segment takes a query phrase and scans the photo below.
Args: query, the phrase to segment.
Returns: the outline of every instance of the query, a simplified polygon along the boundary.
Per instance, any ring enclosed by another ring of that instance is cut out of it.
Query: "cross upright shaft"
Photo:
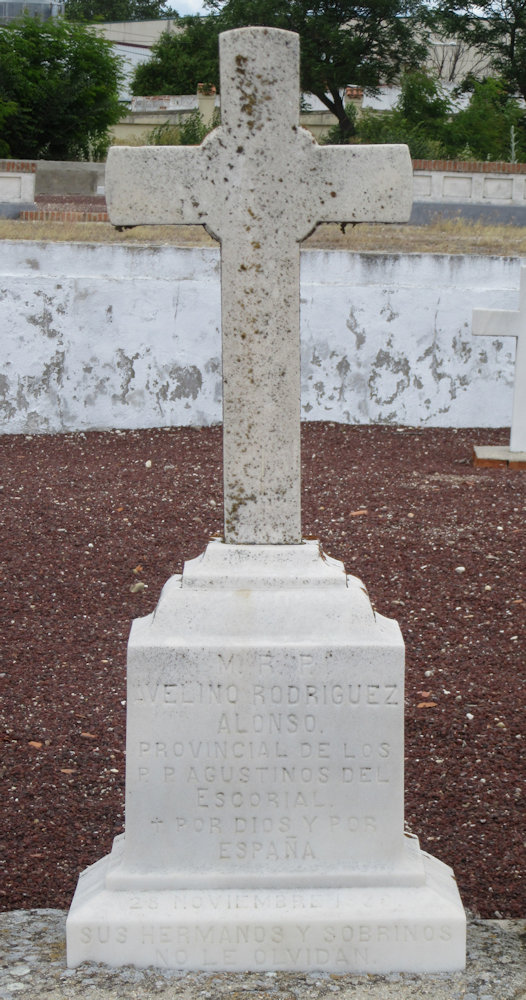
[[[201,223],[221,242],[221,281],[223,357],[223,421],[225,542],[286,545],[301,542],[300,461],[299,243],[321,222],[407,221],[412,203],[412,171],[407,146],[321,147],[299,125],[299,38],[293,33],[267,28],[244,28],[220,35],[222,124],[197,148],[112,148],[107,164],[107,192],[109,212],[114,225]]]

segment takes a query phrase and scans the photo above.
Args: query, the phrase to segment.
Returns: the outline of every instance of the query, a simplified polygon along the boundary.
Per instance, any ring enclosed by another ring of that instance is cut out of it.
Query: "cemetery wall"
[[[413,194],[416,202],[449,203],[506,206],[510,205],[524,207],[526,203],[526,163],[517,163],[444,160],[413,160],[414,180]]]
[[[0,430],[4,433],[60,432],[101,428],[133,428],[168,425],[207,425],[221,420],[220,304],[219,253],[216,249],[1,241],[0,246],[0,328],[2,332],[2,358],[0,364]],[[517,309],[520,259],[437,255],[355,254],[342,251],[307,250],[301,255],[302,417],[307,420],[434,426],[510,426],[515,347],[513,338],[474,338],[470,332],[473,307]]]
[[[413,194],[416,203],[452,203],[459,205],[526,206],[526,163],[516,163],[445,160],[421,160],[413,160],[414,179]],[[103,194],[105,183],[105,163],[88,163],[68,161],[32,161],[0,160],[0,202],[17,202],[32,203],[35,195],[69,194],[74,195]],[[198,104],[204,119],[210,121],[217,99],[204,93],[194,98],[179,97],[133,98],[138,110],[117,126],[119,142],[145,142],[150,132],[162,122],[177,124]],[[318,137],[329,127],[323,116],[325,112],[311,112],[300,120]],[[143,110],[141,102],[161,106],[163,110]],[[189,100],[193,102],[191,107],[187,106]]]
[[[30,203],[34,201],[35,189],[36,162],[20,161],[8,159],[0,159],[0,202],[4,201],[16,203]]]

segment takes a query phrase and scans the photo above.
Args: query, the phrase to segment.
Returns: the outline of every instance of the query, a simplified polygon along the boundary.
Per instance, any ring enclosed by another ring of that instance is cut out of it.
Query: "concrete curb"
[[[65,940],[65,910],[24,910],[0,914],[0,1000],[12,1000],[17,996],[34,1000],[182,1000],[320,1000],[339,997],[343,1000],[470,1000],[526,1000],[526,920],[489,920],[469,919],[468,924],[467,967],[465,972],[430,975],[399,974],[385,975],[334,975],[327,973],[217,973],[206,971],[195,973],[150,969],[138,970],[130,967],[114,970],[102,966],[85,964],[74,970],[66,969]]]

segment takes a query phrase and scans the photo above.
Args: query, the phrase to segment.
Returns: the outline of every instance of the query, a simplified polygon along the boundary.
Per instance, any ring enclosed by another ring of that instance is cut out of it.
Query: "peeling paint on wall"
[[[0,327],[4,338],[0,372],[0,429],[5,433],[59,432],[94,428],[208,424],[221,421],[221,370],[219,253],[217,249],[33,243],[0,243]],[[519,282],[520,260],[422,255],[355,254],[338,251],[306,251],[302,254],[301,293],[302,414],[305,419],[327,419],[352,423],[392,423],[435,426],[506,426],[511,420],[514,349],[512,339],[477,341],[471,339],[471,312],[474,307],[514,308]]]

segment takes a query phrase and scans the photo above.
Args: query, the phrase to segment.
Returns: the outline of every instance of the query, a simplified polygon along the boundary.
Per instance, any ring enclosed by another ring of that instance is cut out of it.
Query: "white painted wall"
[[[212,249],[1,241],[0,246],[0,430],[4,433],[27,433],[214,423],[221,420],[219,251]],[[505,426],[510,424],[515,346],[512,338],[484,339],[471,337],[472,307],[517,308],[520,259],[431,255],[354,254],[340,251],[305,251],[302,256],[302,411],[305,419],[435,426]]]

